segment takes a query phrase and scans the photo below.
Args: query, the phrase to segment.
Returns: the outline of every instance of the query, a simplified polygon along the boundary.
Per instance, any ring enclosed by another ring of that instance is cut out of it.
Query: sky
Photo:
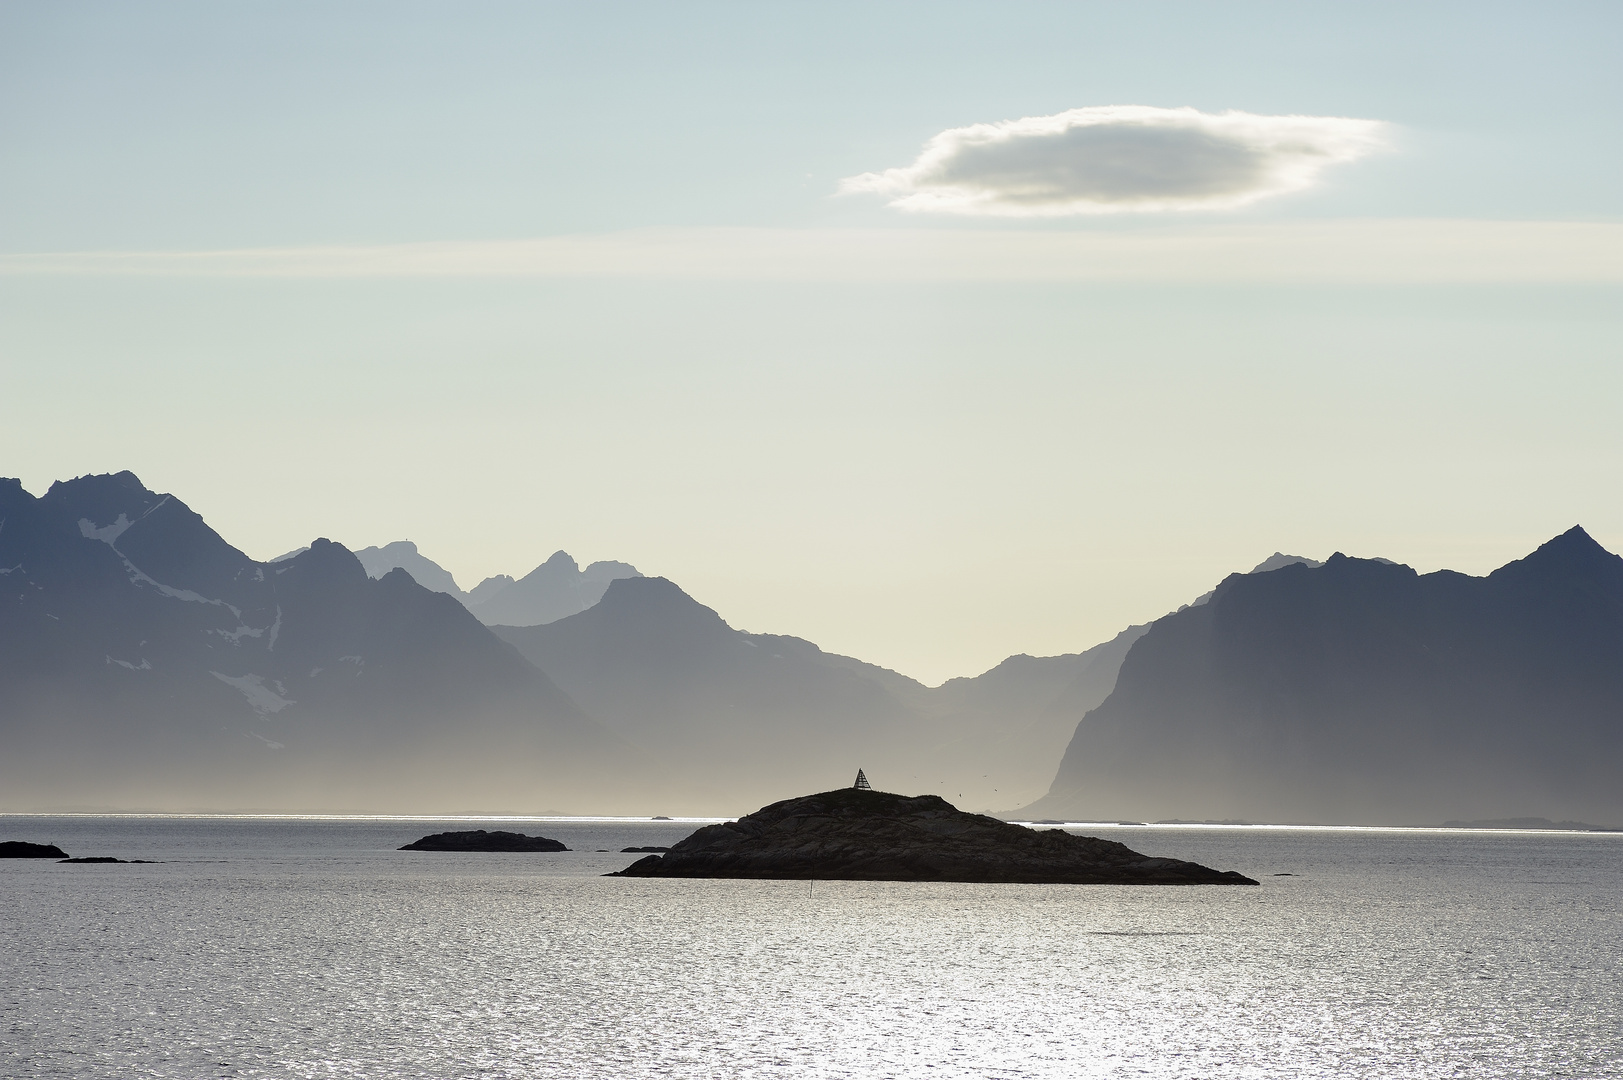
[[[523,574],[559,548],[669,577],[738,628],[797,635],[931,682],[985,670],[1009,654],[1076,652],[1174,608],[1278,550],[1320,558],[1336,551],[1483,574],[1579,522],[1611,550],[1623,550],[1623,77],[1623,8],[1605,3],[351,4],[2,3],[0,13],[0,470],[41,494],[54,479],[126,469],[183,499],[250,556],[269,558],[323,535],[356,548],[409,538],[469,587],[491,573]]]

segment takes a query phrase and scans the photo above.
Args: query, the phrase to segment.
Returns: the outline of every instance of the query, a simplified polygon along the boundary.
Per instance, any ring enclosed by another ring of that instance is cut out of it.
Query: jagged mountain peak
[[[89,519],[98,527],[113,524],[122,513],[128,521],[137,520],[168,500],[170,496],[150,491],[133,472],[125,470],[117,473],[91,474],[64,481],[55,481],[40,500]]]
[[[1575,526],[1546,542],[1524,558],[1505,565],[1489,575],[1489,580],[1516,585],[1547,586],[1560,582],[1575,585],[1623,587],[1623,557],[1609,551],[1592,538],[1581,526]]]

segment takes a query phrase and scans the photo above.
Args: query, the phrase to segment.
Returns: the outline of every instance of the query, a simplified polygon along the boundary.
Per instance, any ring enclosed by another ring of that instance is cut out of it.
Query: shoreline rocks
[[[651,855],[610,876],[1100,884],[1259,884],[1249,877],[1180,860],[1146,856],[1119,843],[1052,830],[1040,831],[959,810],[935,795],[909,797],[851,787],[777,802],[737,821],[703,827],[662,855]]]

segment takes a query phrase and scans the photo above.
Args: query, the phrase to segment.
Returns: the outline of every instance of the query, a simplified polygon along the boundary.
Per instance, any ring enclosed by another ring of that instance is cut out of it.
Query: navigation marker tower
[[[852,788],[859,790],[873,790],[863,771],[860,767]]]

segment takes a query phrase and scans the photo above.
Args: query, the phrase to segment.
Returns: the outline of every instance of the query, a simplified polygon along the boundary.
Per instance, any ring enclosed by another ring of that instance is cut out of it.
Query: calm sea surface
[[[1261,888],[977,885],[629,880],[600,877],[633,861],[620,847],[675,842],[694,824],[641,821],[0,817],[0,838],[57,843],[71,854],[159,860],[147,866],[0,860],[0,1074],[9,1077],[758,1077],[1623,1077],[1623,835],[1176,827],[1086,828],[1149,853],[1183,857],[1260,878]],[[552,835],[578,850],[559,854],[437,854],[393,850],[431,831],[480,826]]]

